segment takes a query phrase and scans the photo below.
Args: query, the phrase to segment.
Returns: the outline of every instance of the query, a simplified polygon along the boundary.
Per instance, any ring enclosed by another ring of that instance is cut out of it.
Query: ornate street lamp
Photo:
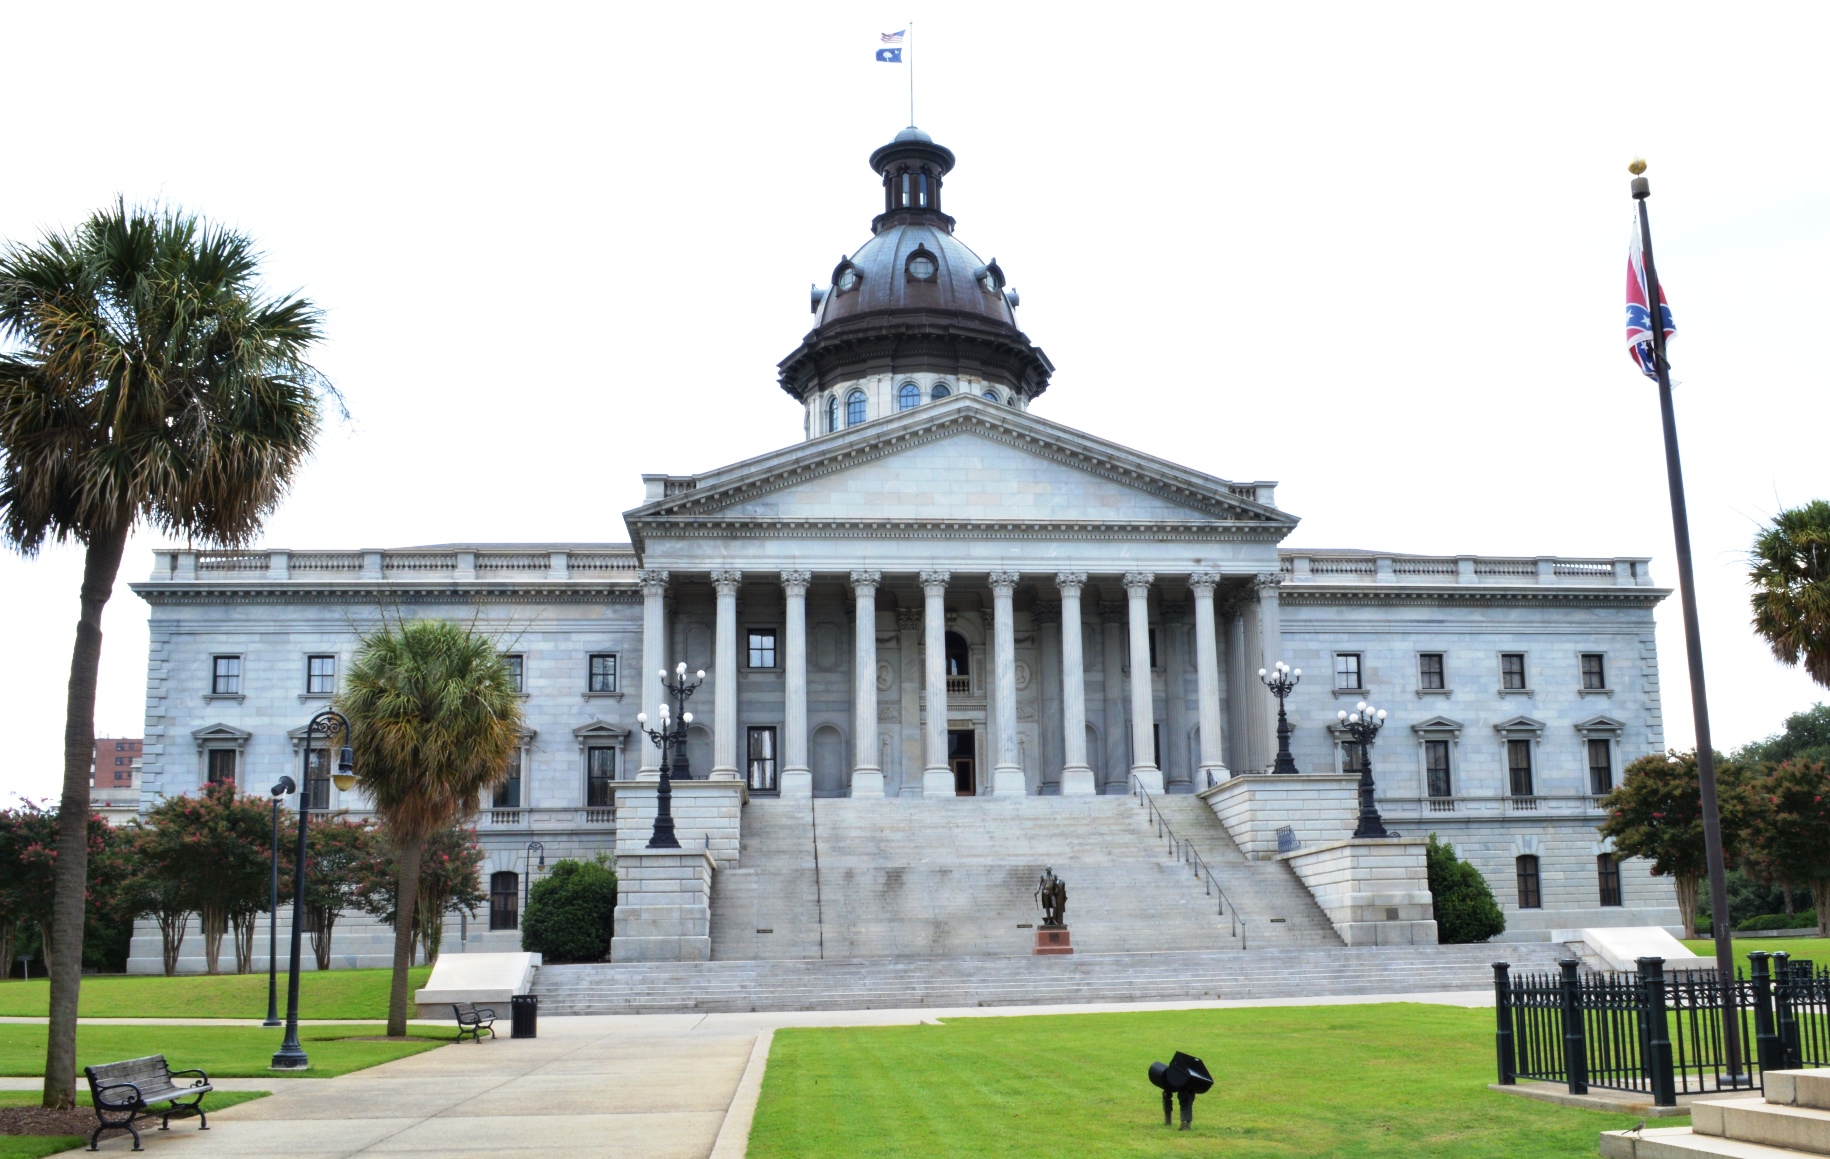
[[[1289,746],[1290,730],[1285,709],[1285,700],[1301,680],[1301,669],[1293,669],[1280,659],[1269,673],[1264,669],[1259,669],[1258,676],[1278,701],[1278,724],[1277,729],[1278,751],[1272,773],[1277,774],[1297,774],[1299,771],[1294,762]]]
[[[350,721],[337,710],[326,708],[313,717],[305,730],[303,747],[304,775],[299,788],[299,816],[295,863],[295,885],[291,931],[288,1006],[285,1034],[281,1047],[272,1057],[270,1070],[303,1070],[309,1066],[308,1056],[299,1043],[298,1016],[303,927],[305,919],[305,902],[308,820],[311,810],[311,788],[310,767],[313,735],[321,735],[327,740],[340,731],[343,739],[333,779],[339,789],[348,790],[355,783]]]
[[[659,729],[649,729],[647,713],[639,713],[636,720],[641,729],[659,749],[661,758],[656,817],[647,849],[681,849],[676,835],[671,809],[671,780],[692,778],[686,750],[686,726],[692,722],[694,715],[684,710],[684,704],[705,680],[704,670],[698,670],[689,682],[686,663],[680,662],[672,674],[663,668],[659,672],[663,689],[674,702],[673,710],[665,700],[658,705]]]
[[[289,776],[282,776],[270,791],[272,796],[272,833],[271,856],[269,961],[269,999],[267,1015],[262,1025],[266,1027],[281,1026],[277,1011],[277,922],[279,863],[279,833],[280,813],[283,797],[296,791],[296,785]]]
[[[1354,712],[1339,711],[1337,717],[1359,746],[1361,765],[1359,787],[1360,811],[1354,838],[1384,838],[1398,836],[1386,830],[1374,802],[1375,786],[1371,765],[1371,753],[1374,741],[1382,727],[1387,714],[1362,701],[1357,703]]]

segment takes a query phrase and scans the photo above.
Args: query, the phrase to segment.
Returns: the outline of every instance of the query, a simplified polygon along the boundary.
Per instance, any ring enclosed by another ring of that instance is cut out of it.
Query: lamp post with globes
[[[279,876],[279,844],[280,814],[283,798],[296,791],[296,785],[290,776],[282,776],[270,790],[272,798],[272,834],[271,857],[269,943],[269,999],[266,1019],[261,1023],[265,1027],[277,1027],[281,1025],[277,1010],[277,919]]]
[[[689,681],[686,663],[680,662],[671,674],[665,668],[659,671],[664,692],[675,702],[673,709],[665,699],[658,706],[658,729],[649,729],[647,713],[639,713],[636,720],[641,729],[660,750],[660,773],[657,797],[657,811],[648,849],[680,849],[671,812],[671,780],[676,779],[691,779],[690,763],[686,753],[686,726],[692,722],[693,714],[684,710],[685,703],[705,680],[705,673],[701,668]]]
[[[1371,753],[1374,740],[1383,726],[1387,713],[1360,701],[1352,713],[1340,711],[1337,716],[1359,747],[1360,757],[1360,776],[1359,787],[1360,811],[1354,838],[1385,838],[1397,835],[1386,831],[1374,801],[1375,787],[1371,765]]]
[[[310,1062],[298,1039],[298,1017],[302,940],[305,917],[308,818],[312,810],[310,774],[314,735],[328,739],[340,732],[343,740],[332,779],[340,790],[349,790],[355,782],[353,766],[352,730],[348,718],[334,709],[326,708],[315,715],[306,726],[303,749],[304,773],[299,789],[299,814],[295,862],[293,912],[291,929],[288,1004],[285,1033],[281,1047],[272,1057],[270,1070],[305,1070]]]
[[[1277,732],[1278,750],[1272,773],[1291,775],[1299,773],[1289,747],[1290,730],[1285,709],[1285,700],[1300,681],[1302,673],[1300,669],[1293,669],[1280,659],[1271,670],[1259,669],[1258,676],[1278,701],[1278,719]]]

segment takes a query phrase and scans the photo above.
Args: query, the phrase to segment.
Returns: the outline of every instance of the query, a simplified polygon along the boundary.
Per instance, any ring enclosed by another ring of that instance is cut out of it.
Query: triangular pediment
[[[239,748],[251,738],[252,732],[221,722],[194,730],[191,734],[194,741],[200,749],[206,745],[224,745],[231,744]]]
[[[935,522],[1048,524],[1230,524],[1279,540],[1297,519],[1256,499],[1255,485],[1236,485],[1009,408],[968,396],[904,413],[676,483],[671,494],[625,515],[639,551],[644,529],[685,521],[918,524]]]
[[[1576,723],[1574,727],[1577,731],[1587,734],[1607,734],[1620,735],[1626,727],[1625,722],[1605,715],[1598,715]]]
[[[1518,715],[1494,725],[1495,730],[1504,734],[1526,734],[1541,735],[1545,727],[1545,723],[1525,715]]]
[[[1458,737],[1464,727],[1462,723],[1442,715],[1437,715],[1423,721],[1411,725],[1412,730],[1419,734],[1451,734]]]

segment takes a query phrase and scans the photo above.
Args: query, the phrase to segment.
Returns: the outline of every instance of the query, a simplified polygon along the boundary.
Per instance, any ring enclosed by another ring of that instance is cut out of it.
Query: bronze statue
[[[1065,928],[1065,911],[1067,900],[1067,890],[1063,881],[1048,866],[1040,879],[1035,895],[1044,916],[1043,928]]]

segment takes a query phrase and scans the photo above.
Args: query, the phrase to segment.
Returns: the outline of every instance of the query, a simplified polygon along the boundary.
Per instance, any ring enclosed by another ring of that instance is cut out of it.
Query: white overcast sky
[[[1757,526],[1779,507],[1830,495],[1830,402],[1820,347],[1830,249],[1823,5],[1068,5],[962,3],[741,5],[51,4],[6,0],[0,7],[11,109],[0,239],[30,240],[114,198],[160,199],[242,227],[264,247],[275,287],[301,289],[328,313],[318,362],[346,394],[353,421],[332,424],[263,541],[290,548],[376,547],[464,540],[626,540],[620,513],[640,502],[639,473],[701,471],[798,440],[802,415],[775,384],[774,365],[808,329],[807,288],[865,240],[881,194],[865,157],[908,122],[906,68],[873,62],[879,34],[915,20],[918,123],[960,157],[946,197],[964,243],[1001,263],[1023,298],[1018,320],[1059,368],[1036,413],[1222,477],[1280,480],[1279,504],[1303,518],[1291,545],[1447,553],[1649,555],[1661,585],[1676,581],[1655,390],[1628,362],[1621,325],[1630,158],[1649,158],[1657,255],[1681,334],[1672,346],[1717,747],[1759,739],[1826,694],[1773,659],[1749,632],[1744,557]],[[55,795],[80,558],[67,548],[0,560],[10,661],[0,667],[0,702],[11,750],[0,790]],[[141,733],[147,608],[124,584],[147,574],[155,538],[136,535],[108,614],[97,730]],[[1668,741],[1692,743],[1677,596],[1658,613]]]

